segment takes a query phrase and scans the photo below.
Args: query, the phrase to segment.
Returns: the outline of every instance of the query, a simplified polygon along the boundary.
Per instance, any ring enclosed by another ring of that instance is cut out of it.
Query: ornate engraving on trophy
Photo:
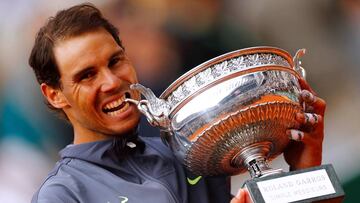
[[[272,54],[251,54],[242,56],[232,59],[228,61],[224,61],[216,64],[208,68],[187,80],[181,85],[167,98],[167,102],[173,106],[182,101],[186,97],[201,87],[206,85],[215,79],[218,79],[234,72],[242,70],[261,66],[270,65],[274,65],[287,67],[291,68],[291,67],[287,60],[282,57],[278,55]]]

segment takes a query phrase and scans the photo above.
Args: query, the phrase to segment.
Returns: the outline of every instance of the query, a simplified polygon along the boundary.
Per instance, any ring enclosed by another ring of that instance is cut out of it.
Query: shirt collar
[[[145,144],[138,136],[137,130],[134,133],[130,133],[126,135],[116,138],[100,141],[86,143],[80,144],[72,144],[67,146],[59,152],[62,159],[67,158],[74,158],[102,165],[106,165],[119,162],[125,157],[135,153],[140,153],[144,152]]]

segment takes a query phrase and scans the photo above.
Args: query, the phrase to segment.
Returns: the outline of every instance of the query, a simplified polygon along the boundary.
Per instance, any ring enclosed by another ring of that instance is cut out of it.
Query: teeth
[[[124,105],[125,106],[120,109],[116,111],[110,112],[106,113],[111,116],[115,116],[119,114],[120,113],[124,112],[129,106],[129,103],[127,103]]]
[[[124,102],[126,98],[130,98],[130,93],[126,92],[122,97],[116,100],[106,104],[103,108],[103,112],[110,116],[115,116],[121,113],[126,111],[130,106],[130,104],[126,102]]]
[[[105,105],[104,109],[107,110],[114,108],[118,106],[124,101],[125,97],[126,96],[123,96],[117,100],[110,103],[106,105]]]

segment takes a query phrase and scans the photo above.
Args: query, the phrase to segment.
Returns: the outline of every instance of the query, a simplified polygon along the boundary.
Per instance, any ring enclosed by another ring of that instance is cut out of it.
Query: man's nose
[[[102,76],[102,80],[101,91],[104,92],[108,92],[118,88],[119,87],[121,83],[121,79],[116,76],[111,70],[107,69],[103,71]]]

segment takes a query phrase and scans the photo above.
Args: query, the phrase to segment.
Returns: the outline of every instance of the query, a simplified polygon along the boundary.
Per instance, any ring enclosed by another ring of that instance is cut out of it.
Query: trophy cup
[[[230,52],[210,60],[190,70],[175,81],[157,98],[150,89],[138,84],[134,84],[130,87],[139,91],[147,99],[138,101],[131,99],[125,100],[137,105],[138,109],[146,116],[149,123],[154,126],[160,128],[162,139],[171,149],[179,161],[195,174],[208,176],[224,174],[235,175],[246,171],[250,171],[251,179],[244,184],[254,202],[285,202],[342,201],[344,194],[334,170],[330,164],[298,171],[284,172],[280,169],[271,169],[267,163],[281,154],[290,141],[285,133],[287,129],[296,127],[295,114],[304,110],[298,99],[300,91],[299,78],[305,78],[305,70],[301,67],[300,57],[305,53],[305,49],[299,49],[293,59],[289,53],[281,49],[273,47],[254,47]]]

